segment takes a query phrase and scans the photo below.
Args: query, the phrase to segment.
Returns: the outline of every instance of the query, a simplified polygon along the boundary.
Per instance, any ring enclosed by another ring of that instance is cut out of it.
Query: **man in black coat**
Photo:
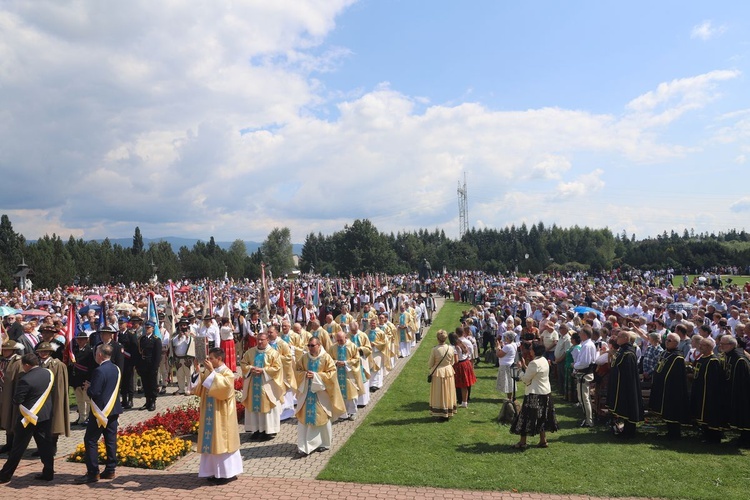
[[[9,338],[15,341],[19,341],[20,337],[24,335],[24,331],[22,323],[23,317],[22,313],[11,317],[8,319],[12,319],[7,329],[7,334]]]
[[[748,394],[750,390],[750,362],[742,349],[738,347],[737,339],[729,335],[725,335],[720,338],[719,345],[720,350],[724,355],[724,368],[726,380],[725,384],[724,401],[730,426],[741,432],[737,444],[741,447],[746,448],[750,447],[750,398]]]
[[[154,335],[155,323],[149,320],[145,324],[145,330],[143,335],[139,340],[139,355],[140,357],[137,369],[142,381],[146,402],[139,410],[155,411],[155,406],[158,393],[158,371],[162,356],[162,340]]]
[[[119,330],[117,339],[123,350],[123,367],[120,393],[121,393],[122,406],[125,410],[133,408],[134,383],[134,371],[138,363],[140,355],[139,352],[138,333],[142,320],[140,317],[135,316],[129,319],[133,326],[132,328],[127,328],[128,318],[123,317],[118,320]]]
[[[699,345],[701,356],[695,363],[691,397],[691,415],[695,419],[701,430],[703,442],[717,444],[721,442],[723,429],[727,427],[727,417],[722,402],[724,387],[726,382],[721,361],[714,354],[715,342],[710,336],[702,339]]]
[[[661,415],[667,426],[667,433],[665,437],[670,440],[676,440],[681,438],[681,424],[688,422],[688,408],[689,404],[685,363],[684,357],[678,347],[681,338],[675,333],[669,333],[666,338],[666,349],[659,357],[656,368],[653,373],[653,380],[649,400],[649,408],[657,414]]]
[[[644,410],[637,364],[636,351],[634,345],[636,334],[629,331],[620,331],[617,337],[618,350],[614,357],[612,367],[609,374],[609,381],[607,395],[607,406],[614,417],[623,421],[623,430],[617,436],[625,438],[631,438],[635,436],[636,424],[644,420]]]
[[[68,379],[70,387],[74,388],[76,397],[78,413],[77,425],[86,425],[86,420],[88,417],[90,402],[84,388],[85,383],[90,380],[90,376],[92,371],[96,365],[94,358],[94,354],[87,335],[85,331],[77,331],[73,348],[73,353],[75,357],[75,362],[68,365],[69,376]]]
[[[86,383],[87,394],[91,399],[91,412],[84,438],[85,452],[86,474],[73,481],[78,484],[83,484],[96,482],[100,479],[112,479],[116,477],[115,470],[117,458],[117,439],[118,419],[122,411],[119,399],[119,386],[121,382],[121,370],[111,360],[114,350],[112,343],[102,343],[95,349],[96,362],[100,365],[92,371],[91,381]],[[106,462],[104,471],[100,474],[98,459],[98,442],[103,433],[106,450]]]
[[[122,346],[114,340],[114,336],[117,332],[116,328],[112,326],[106,326],[100,331],[101,341],[100,343],[94,346],[94,353],[97,346],[104,344],[111,345],[113,349],[113,353],[111,356],[111,362],[117,366],[122,372],[124,365],[124,358]]]
[[[52,401],[51,394],[53,387],[53,376],[50,371],[39,366],[39,361],[35,353],[31,352],[24,355],[21,360],[24,373],[19,379],[13,399],[14,404],[19,405],[19,414],[14,426],[14,435],[13,444],[8,459],[0,471],[0,483],[6,483],[10,481],[19,464],[23,454],[26,450],[33,436],[36,443],[43,466],[43,472],[34,478],[39,480],[50,481],[54,478],[54,456],[55,440],[52,433]]]

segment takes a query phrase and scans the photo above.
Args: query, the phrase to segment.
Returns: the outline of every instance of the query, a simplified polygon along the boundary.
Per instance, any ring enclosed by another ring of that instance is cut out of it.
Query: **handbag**
[[[440,362],[439,362],[428,376],[427,378],[427,382],[430,383],[431,383],[433,374],[434,374],[438,366],[440,365],[447,355],[448,351],[449,353],[449,348],[445,353],[443,357]]]
[[[511,377],[513,381],[513,389],[512,398],[505,401],[502,405],[498,416],[496,420],[498,424],[512,424],[520,412],[521,407],[520,406],[516,399],[516,383],[519,377],[515,366],[511,368]]]

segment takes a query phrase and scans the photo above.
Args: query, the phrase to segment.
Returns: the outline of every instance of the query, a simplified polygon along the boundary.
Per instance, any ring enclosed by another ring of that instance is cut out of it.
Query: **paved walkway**
[[[26,499],[48,499],[54,490],[54,498],[63,498],[69,495],[79,495],[89,487],[94,494],[106,493],[107,497],[135,500],[162,496],[173,497],[184,490],[205,499],[214,498],[230,499],[243,497],[250,490],[255,498],[288,499],[307,497],[346,497],[404,499],[452,498],[491,499],[508,498],[531,499],[582,499],[590,497],[572,496],[553,496],[529,493],[468,491],[320,481],[314,479],[323,469],[333,455],[345,442],[388,389],[410,358],[397,359],[396,368],[387,376],[382,390],[372,393],[368,407],[359,410],[357,421],[337,421],[333,427],[334,442],[331,450],[295,460],[297,420],[291,419],[282,423],[281,431],[273,441],[258,443],[247,441],[248,434],[242,433],[241,449],[245,470],[238,480],[227,485],[214,486],[197,477],[199,454],[191,453],[166,470],[160,471],[119,467],[117,479],[80,487],[70,483],[72,479],[85,473],[85,466],[64,460],[83,441],[84,427],[73,427],[70,438],[60,438],[56,463],[56,479],[50,483],[35,481],[32,477],[41,471],[41,464],[30,456],[33,444],[11,482],[1,488],[20,489]],[[144,420],[153,416],[153,412],[129,410],[120,417],[121,428]],[[161,411],[185,403],[186,397],[168,395],[158,398],[157,410]],[[257,486],[258,478],[263,478],[263,488],[267,493],[258,493]],[[143,398],[139,394],[135,401],[136,408],[142,404]],[[0,444],[4,444],[5,434],[0,432]],[[439,298],[436,305],[439,310],[444,300]],[[70,421],[75,421],[77,413],[73,410]],[[107,490],[99,492],[94,491],[103,488]],[[170,394],[176,388],[169,388]]]

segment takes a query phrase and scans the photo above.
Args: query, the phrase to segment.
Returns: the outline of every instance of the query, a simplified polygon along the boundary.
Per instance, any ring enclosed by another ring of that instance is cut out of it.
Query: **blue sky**
[[[309,231],[331,233],[357,218],[369,218],[384,232],[440,227],[453,237],[458,235],[457,182],[467,173],[471,227],[502,227],[520,222],[605,227],[643,237],[671,230],[719,231],[745,227],[750,201],[747,185],[750,154],[750,95],[748,81],[750,46],[750,7],[744,2],[552,2],[347,0],[252,2],[131,2],[102,9],[93,1],[8,1],[0,4],[0,167],[7,185],[3,208],[19,232],[32,239],[52,232],[86,239],[130,236],[137,224],[147,237],[171,236],[262,240],[274,226],[290,226],[294,242],[302,242]]]

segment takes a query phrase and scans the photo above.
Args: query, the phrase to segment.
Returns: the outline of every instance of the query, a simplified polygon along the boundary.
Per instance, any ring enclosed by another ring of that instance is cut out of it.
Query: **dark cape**
[[[713,430],[720,430],[726,427],[727,419],[723,404],[723,393],[725,382],[725,377],[721,362],[714,354],[709,357],[701,357],[695,363],[691,397],[691,415],[699,425],[704,425]]]
[[[732,427],[742,431],[750,431],[750,361],[744,354],[742,350],[738,348],[725,354],[724,367],[727,384],[725,388],[725,396],[724,400],[728,406],[728,415],[729,423]]]
[[[660,357],[653,373],[653,380],[649,400],[649,409],[660,415],[666,423],[687,423],[689,419],[689,403],[685,363],[685,359],[681,352],[676,350],[665,351]]]
[[[612,368],[609,374],[609,380],[607,396],[607,405],[612,415],[632,423],[642,422],[644,415],[643,403],[637,365],[636,351],[634,345],[626,344],[619,348],[612,361]]]

